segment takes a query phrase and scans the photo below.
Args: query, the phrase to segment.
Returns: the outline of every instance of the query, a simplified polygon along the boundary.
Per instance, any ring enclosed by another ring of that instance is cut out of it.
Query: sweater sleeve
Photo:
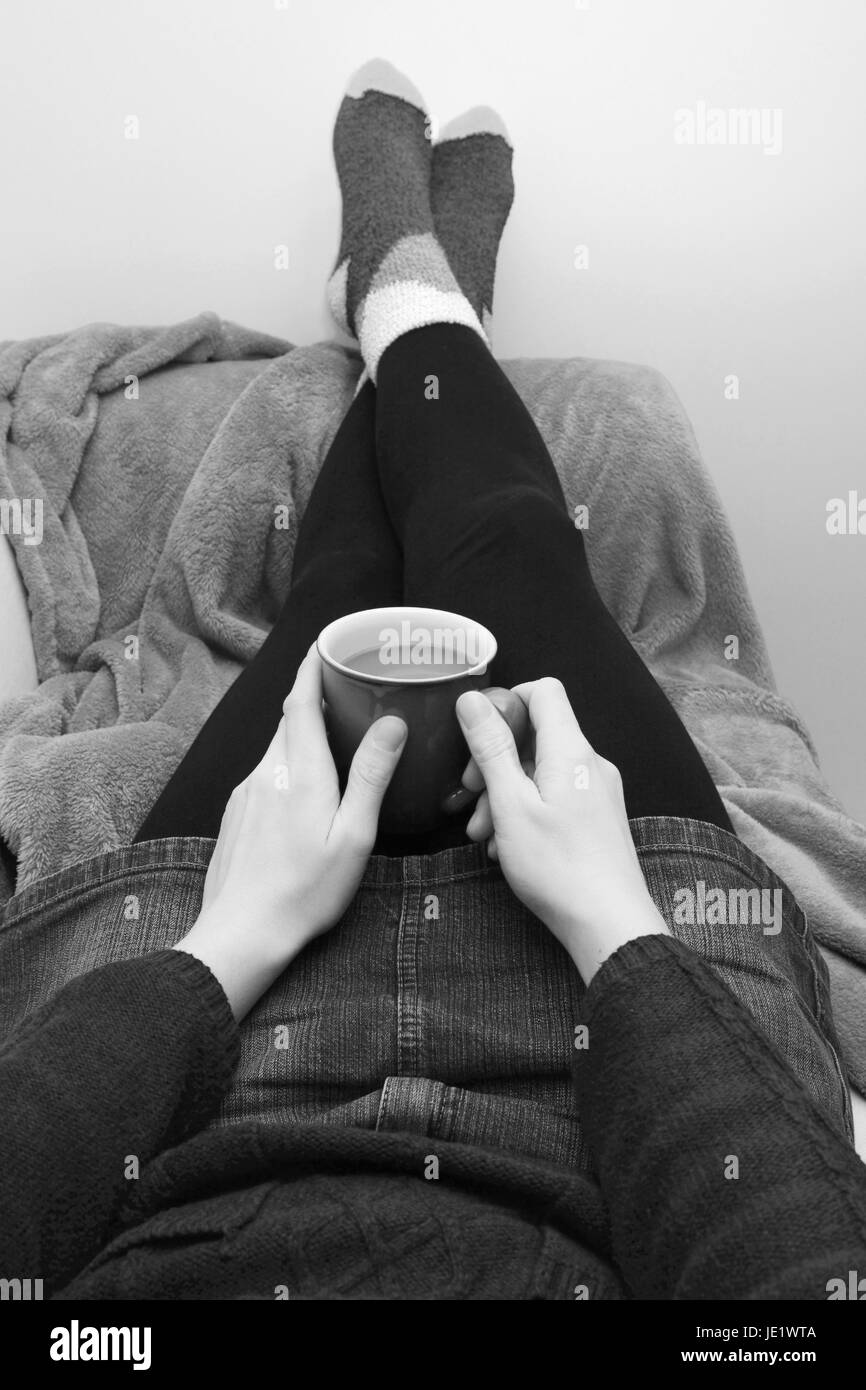
[[[866,1167],[752,1017],[705,962],[676,939],[660,935],[637,938],[618,950],[598,971],[585,996],[582,1021],[587,1025],[587,1047],[575,1053],[574,1072],[581,1119],[610,1216],[614,1260],[635,1297],[647,1299],[826,1299],[850,1282],[850,1271],[866,1272]]]
[[[189,953],[164,950],[129,961],[109,964],[72,981],[22,1023],[0,1046],[0,1269],[6,1277],[43,1278],[46,1296],[80,1269],[103,1246],[130,1184],[152,1156],[192,1135],[212,1117],[232,1076],[239,1053],[238,1029],[223,990],[209,969]]]

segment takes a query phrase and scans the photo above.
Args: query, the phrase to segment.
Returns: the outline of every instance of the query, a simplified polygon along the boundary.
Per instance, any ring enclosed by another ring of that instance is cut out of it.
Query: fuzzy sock
[[[476,107],[445,125],[433,150],[431,174],[431,199],[436,231],[458,283],[481,320],[489,341],[490,336],[496,263],[501,236],[513,202],[512,149],[505,126],[498,114],[489,107]]]
[[[343,228],[337,266],[329,281],[328,298],[338,326],[357,337],[368,375],[375,381],[379,359],[390,343],[415,328],[442,322],[463,324],[485,337],[480,317],[459,286],[435,231],[430,192],[432,153],[422,98],[406,78],[383,60],[374,60],[354,74],[340,108],[334,130],[334,151],[343,202]]]

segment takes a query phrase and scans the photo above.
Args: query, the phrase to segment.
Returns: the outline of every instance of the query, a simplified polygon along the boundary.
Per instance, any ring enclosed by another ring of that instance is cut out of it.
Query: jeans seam
[[[842,1089],[845,1125],[850,1139],[854,1142],[853,1115],[851,1105],[849,1083],[840,1057],[825,1030],[825,1020],[835,1030],[835,1025],[831,1015],[828,1019],[822,1003],[822,982],[819,977],[817,961],[817,944],[814,955],[805,949],[805,935],[807,930],[811,939],[812,935],[805,912],[801,911],[804,922],[804,951],[808,958],[812,975],[813,994],[815,1001],[815,1016],[821,1038],[833,1059],[835,1070]]]
[[[154,862],[111,872],[104,876],[99,876],[90,883],[71,886],[35,903],[18,913],[13,911],[11,918],[4,913],[0,925],[0,933],[19,925],[35,912],[50,911],[90,891],[98,891],[117,882],[127,880],[140,873],[158,873],[173,872],[179,869],[196,871],[204,876],[207,872],[207,866],[193,860],[185,860],[161,863],[155,860]]]
[[[696,847],[682,842],[662,842],[649,845],[637,844],[635,847],[638,854],[696,854],[701,857],[715,860],[743,870],[757,886],[761,886],[755,869],[744,864],[741,857],[713,847],[701,846]],[[793,894],[781,878],[769,865],[765,865],[766,870],[781,882],[793,898]]]
[[[391,1077],[385,1077],[384,1079],[376,1117],[375,1130],[378,1131],[382,1129],[387,1116],[388,1107],[390,1102]]]
[[[401,909],[396,948],[397,998],[397,1063],[400,1075],[415,1075],[417,1071],[419,1039],[417,946],[418,934],[417,911],[414,926],[410,924],[411,901],[418,895],[419,886],[414,883],[404,883],[401,898]]]

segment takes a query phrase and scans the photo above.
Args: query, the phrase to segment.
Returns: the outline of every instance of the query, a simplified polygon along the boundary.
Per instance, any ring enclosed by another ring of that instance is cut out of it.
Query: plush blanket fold
[[[29,599],[40,688],[0,706],[0,831],[19,860],[17,888],[88,856],[126,844],[214,705],[259,646],[289,588],[296,529],[330,440],[353,394],[362,365],[356,354],[333,343],[300,348],[204,314],[168,329],[92,324],[69,334],[0,344],[0,498],[41,504],[41,540],[20,530],[10,536]],[[790,704],[778,695],[731,531],[679,403],[664,378],[644,367],[576,358],[503,363],[548,443],[570,507],[588,507],[587,543],[592,570],[604,600],[681,714],[720,789],[738,834],[789,884],[804,910],[829,964],[839,1032],[853,1083],[866,1092],[866,831],[845,813],[824,782],[807,731]]]

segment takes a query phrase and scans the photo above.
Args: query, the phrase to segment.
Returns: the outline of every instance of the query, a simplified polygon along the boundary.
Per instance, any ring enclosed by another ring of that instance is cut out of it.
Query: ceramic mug
[[[468,617],[445,610],[408,606],[394,606],[358,611],[337,619],[322,630],[316,643],[323,665],[325,719],[332,753],[343,787],[353,755],[370,725],[384,715],[397,715],[407,723],[408,737],[381,809],[379,827],[390,834],[426,833],[448,819],[441,804],[457,787],[470,756],[454,708],[462,692],[489,687],[488,668],[498,650],[495,638],[489,630]]]

